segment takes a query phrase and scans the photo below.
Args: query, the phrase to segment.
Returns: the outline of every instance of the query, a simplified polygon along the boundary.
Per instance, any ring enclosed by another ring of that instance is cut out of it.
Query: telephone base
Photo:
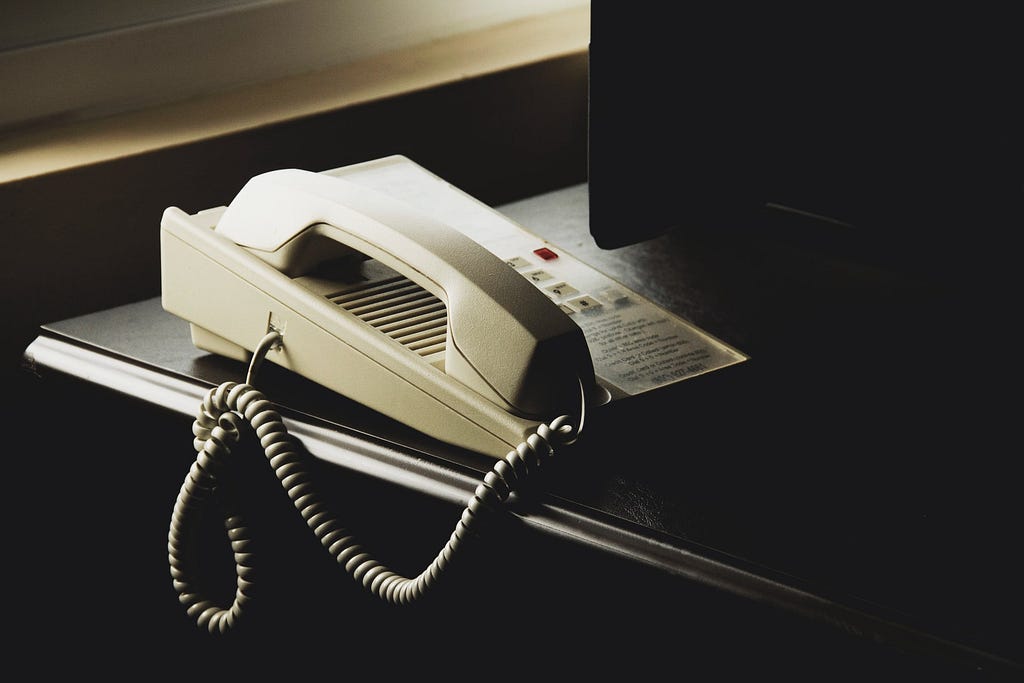
[[[223,337],[193,323],[190,323],[191,338],[194,346],[205,351],[243,362],[248,362],[251,352],[239,345],[228,340]]]

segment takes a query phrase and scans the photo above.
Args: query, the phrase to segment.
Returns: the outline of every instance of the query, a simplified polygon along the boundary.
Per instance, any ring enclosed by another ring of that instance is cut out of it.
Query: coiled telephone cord
[[[282,342],[280,336],[271,331],[255,350],[245,384],[226,382],[208,391],[192,426],[197,457],[184,480],[173,509],[168,537],[169,564],[174,587],[187,613],[212,634],[226,633],[237,623],[254,593],[255,564],[250,533],[242,516],[229,510],[224,520],[236,567],[236,590],[232,606],[225,608],[202,594],[196,574],[197,559],[188,532],[202,508],[218,491],[218,480],[230,465],[231,446],[238,442],[243,419],[253,429],[276,476],[304,520],[329,553],[357,581],[374,594],[390,603],[407,604],[421,597],[435,584],[462,546],[463,540],[504,504],[511,494],[520,489],[529,474],[555,453],[555,447],[573,444],[583,426],[583,414],[576,429],[565,414],[540,427],[496,464],[476,488],[447,542],[429,565],[415,578],[405,578],[377,560],[328,512],[301,463],[298,446],[269,400],[249,383],[267,352]]]

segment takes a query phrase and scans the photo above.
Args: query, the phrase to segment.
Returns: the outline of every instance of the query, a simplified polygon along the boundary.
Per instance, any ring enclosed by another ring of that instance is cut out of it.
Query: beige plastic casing
[[[161,225],[162,304],[166,310],[190,322],[196,347],[244,361],[271,328],[283,334],[283,347],[266,358],[439,439],[498,458],[529,436],[540,421],[579,410],[581,387],[588,393],[597,387],[585,338],[580,328],[549,299],[490,252],[456,230],[418,213],[411,206],[336,177],[289,168],[253,177],[228,206],[191,215],[173,206],[165,210]],[[354,249],[400,273],[440,299],[447,309],[447,336],[442,370],[295,279],[317,261],[316,254],[335,255],[331,243]]]

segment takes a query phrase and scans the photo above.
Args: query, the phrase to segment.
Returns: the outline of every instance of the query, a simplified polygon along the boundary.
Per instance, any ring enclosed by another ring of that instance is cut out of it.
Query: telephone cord
[[[573,427],[567,414],[541,424],[533,434],[497,462],[475,489],[447,542],[429,565],[417,577],[406,578],[374,558],[355,537],[330,514],[302,464],[299,445],[289,432],[271,402],[250,384],[257,367],[271,347],[280,345],[280,336],[271,331],[255,350],[245,384],[225,382],[207,392],[193,424],[194,446],[198,454],[182,484],[173,509],[168,537],[169,562],[173,585],[187,613],[212,634],[225,633],[235,626],[253,595],[256,570],[251,535],[243,517],[229,506],[224,521],[236,566],[236,590],[232,606],[225,608],[203,594],[199,586],[195,548],[189,534],[204,506],[224,488],[219,484],[230,465],[231,447],[239,441],[242,420],[247,423],[255,433],[274,473],[310,529],[332,556],[358,582],[381,599],[394,604],[409,604],[424,595],[438,580],[456,556],[468,536],[473,533],[515,493],[544,459],[554,456],[555,448],[573,443],[582,429],[583,417],[581,413],[579,427]]]

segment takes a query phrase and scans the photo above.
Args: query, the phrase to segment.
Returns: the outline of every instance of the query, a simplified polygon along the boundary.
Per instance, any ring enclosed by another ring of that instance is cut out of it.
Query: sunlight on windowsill
[[[212,95],[92,120],[41,125],[0,136],[0,184],[202,140],[322,113],[586,51],[589,41],[589,8],[576,8],[494,26],[303,75],[288,77],[267,83],[242,87]]]

